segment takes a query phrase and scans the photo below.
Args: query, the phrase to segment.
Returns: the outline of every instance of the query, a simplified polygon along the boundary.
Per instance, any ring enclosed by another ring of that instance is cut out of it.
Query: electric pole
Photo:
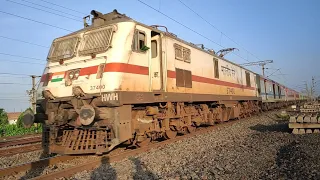
[[[307,87],[305,87],[308,99],[310,99],[311,98],[310,93],[308,86],[308,85],[307,81],[303,81],[305,82],[305,86]]]
[[[313,95],[314,91],[315,85],[314,77],[312,75],[312,79],[311,92],[311,99],[313,102],[313,97],[314,93]]]
[[[240,64],[240,66],[248,66],[257,65],[262,66],[262,74],[264,78],[265,76],[265,65],[269,63],[273,63],[273,60],[266,60],[264,61],[250,62],[248,63]],[[268,99],[266,85],[265,80],[264,83],[264,87],[265,95],[266,99]]]
[[[26,91],[29,93],[30,97],[31,108],[34,113],[36,113],[36,79],[37,77],[41,77],[42,76],[31,75],[30,76],[32,79],[32,89],[30,91]]]

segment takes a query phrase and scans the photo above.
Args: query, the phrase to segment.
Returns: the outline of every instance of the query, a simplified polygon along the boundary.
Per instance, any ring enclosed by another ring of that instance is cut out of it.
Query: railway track
[[[177,136],[176,138],[154,143],[149,144],[148,146],[144,146],[136,149],[127,149],[120,153],[112,153],[104,155],[100,157],[96,160],[89,161],[82,164],[78,164],[72,167],[60,170],[55,172],[33,178],[36,179],[53,179],[62,177],[66,178],[70,177],[76,173],[82,171],[87,170],[91,170],[105,163],[110,163],[122,160],[123,159],[143,153],[155,148],[157,148],[194,136],[206,133],[215,129],[230,126],[234,123],[238,122],[238,120],[232,120],[230,121],[221,123],[217,125],[208,127],[204,127],[198,128],[195,132],[181,136]],[[84,157],[82,156],[59,156],[37,161],[3,169],[0,169],[0,177],[11,176],[20,172],[27,171],[37,168],[50,166],[55,165],[59,166],[58,163],[62,163],[67,161],[72,160],[78,157]]]
[[[21,153],[25,153],[34,151],[39,150],[43,149],[42,148],[41,144],[32,144],[30,145],[22,146],[9,148],[5,149],[0,149],[0,157],[9,156],[10,156]]]
[[[65,156],[61,155],[63,156],[57,156],[43,159],[36,161],[18,165],[16,166],[0,169],[0,178],[12,175],[14,175],[20,172],[27,171],[31,170],[35,168],[41,168],[39,167],[54,165],[60,162],[64,162],[78,157],[76,156]]]
[[[0,138],[0,157],[11,156],[16,154],[29,152],[33,151],[40,150],[42,149],[41,144],[34,144],[42,141],[41,134],[29,134],[31,135],[19,136],[4,137]]]
[[[12,146],[28,144],[41,142],[42,140],[41,136],[33,136],[31,137],[25,137],[17,139],[12,139],[4,140],[0,141],[0,148],[2,148]]]
[[[41,133],[30,133],[28,134],[16,136],[10,136],[0,137],[0,142],[13,140],[20,139],[28,138],[32,137],[41,136]]]

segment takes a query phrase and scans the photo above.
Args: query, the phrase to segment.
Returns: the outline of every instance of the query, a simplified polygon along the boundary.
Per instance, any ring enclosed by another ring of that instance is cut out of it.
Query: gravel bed
[[[25,153],[16,154],[12,156],[4,157],[0,157],[0,168],[6,168],[12,166],[18,165],[19,164],[23,164],[29,162],[36,161],[43,158],[49,157],[49,155],[46,155],[42,153],[42,150],[36,150],[38,151],[34,151]]]
[[[26,172],[21,172],[17,174],[13,175],[15,176],[4,177],[4,179],[9,180],[13,180],[18,179],[22,180],[31,179],[38,176],[44,175],[62,170],[63,169],[72,167],[78,164],[80,164],[95,160],[99,158],[100,157],[95,156],[91,155],[93,156],[88,156],[78,157],[72,160],[71,160],[64,162],[59,163],[55,165],[45,166],[46,167],[31,169],[30,171]]]
[[[27,179],[31,179],[38,176],[44,175],[55,172],[60,171],[64,169],[72,167],[76,165],[81,164],[95,160],[100,159],[100,157],[95,155],[89,155],[85,156],[80,156],[68,161],[62,162],[54,165],[46,166],[39,168],[34,168],[29,171],[25,172],[20,172],[12,176],[7,176],[2,178],[8,180],[20,179],[22,180]],[[30,161],[26,161],[27,158],[27,160],[34,159],[33,161],[34,161],[48,157],[48,155],[46,154],[42,154],[42,151],[40,151],[34,154],[25,155],[26,159],[21,160],[20,162],[32,162]],[[115,154],[123,152],[124,150],[123,148],[115,150],[111,153],[115,155]],[[20,164],[22,163],[17,163],[14,165]]]
[[[71,179],[320,179],[320,152],[318,149],[320,141],[320,134],[315,134],[297,135],[291,134],[285,121],[277,120],[274,114],[282,111],[272,111],[261,116],[257,116],[237,122],[227,127],[218,128],[209,133],[192,137],[149,152],[114,163],[105,163],[98,168],[92,171],[85,171],[75,174]]]
[[[86,171],[80,172],[68,179],[320,179],[320,152],[318,149],[320,141],[320,134],[315,134],[297,135],[291,134],[285,121],[277,120],[274,114],[281,111],[273,111],[261,115],[238,121],[230,126],[220,127],[206,134],[199,135],[144,153],[134,157],[128,158],[116,163],[108,163],[106,158],[104,164],[92,171]],[[93,160],[99,157],[91,156],[85,156],[71,161],[19,174],[13,177],[6,177],[6,179],[26,179],[56,171]],[[30,154],[35,158],[39,157],[39,154],[34,156]]]

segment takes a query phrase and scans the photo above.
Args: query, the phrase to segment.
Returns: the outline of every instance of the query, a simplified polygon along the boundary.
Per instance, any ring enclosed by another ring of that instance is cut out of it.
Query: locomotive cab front
[[[149,91],[149,63],[151,42],[146,41],[146,34],[143,29],[137,30],[137,23],[116,11],[104,15],[96,11],[92,11],[92,25],[63,37],[55,39],[48,54],[48,60],[37,93],[37,111],[35,115],[28,111],[24,117],[25,126],[29,126],[34,122],[45,124],[43,136],[45,144],[49,144],[50,153],[74,154],[107,152],[122,142],[132,139],[131,110],[130,99],[130,94],[123,95],[122,91]],[[161,86],[159,77],[154,79],[154,88],[160,90]]]

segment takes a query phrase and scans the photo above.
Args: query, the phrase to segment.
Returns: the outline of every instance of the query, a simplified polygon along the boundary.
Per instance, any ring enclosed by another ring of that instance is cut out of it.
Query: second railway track
[[[34,151],[39,150],[43,149],[42,148],[41,144],[32,144],[30,145],[21,146],[17,147],[13,147],[5,149],[0,149],[0,157],[10,156],[21,153],[25,153]]]
[[[12,146],[28,144],[41,142],[42,140],[41,136],[32,136],[34,137],[29,137],[16,139],[12,139],[0,141],[0,148],[2,148]]]
[[[20,136],[4,137],[0,139],[0,157],[6,157],[11,156],[17,154],[30,152],[42,149],[41,144],[39,144],[42,140],[41,135],[37,134],[33,134],[33,135]]]

